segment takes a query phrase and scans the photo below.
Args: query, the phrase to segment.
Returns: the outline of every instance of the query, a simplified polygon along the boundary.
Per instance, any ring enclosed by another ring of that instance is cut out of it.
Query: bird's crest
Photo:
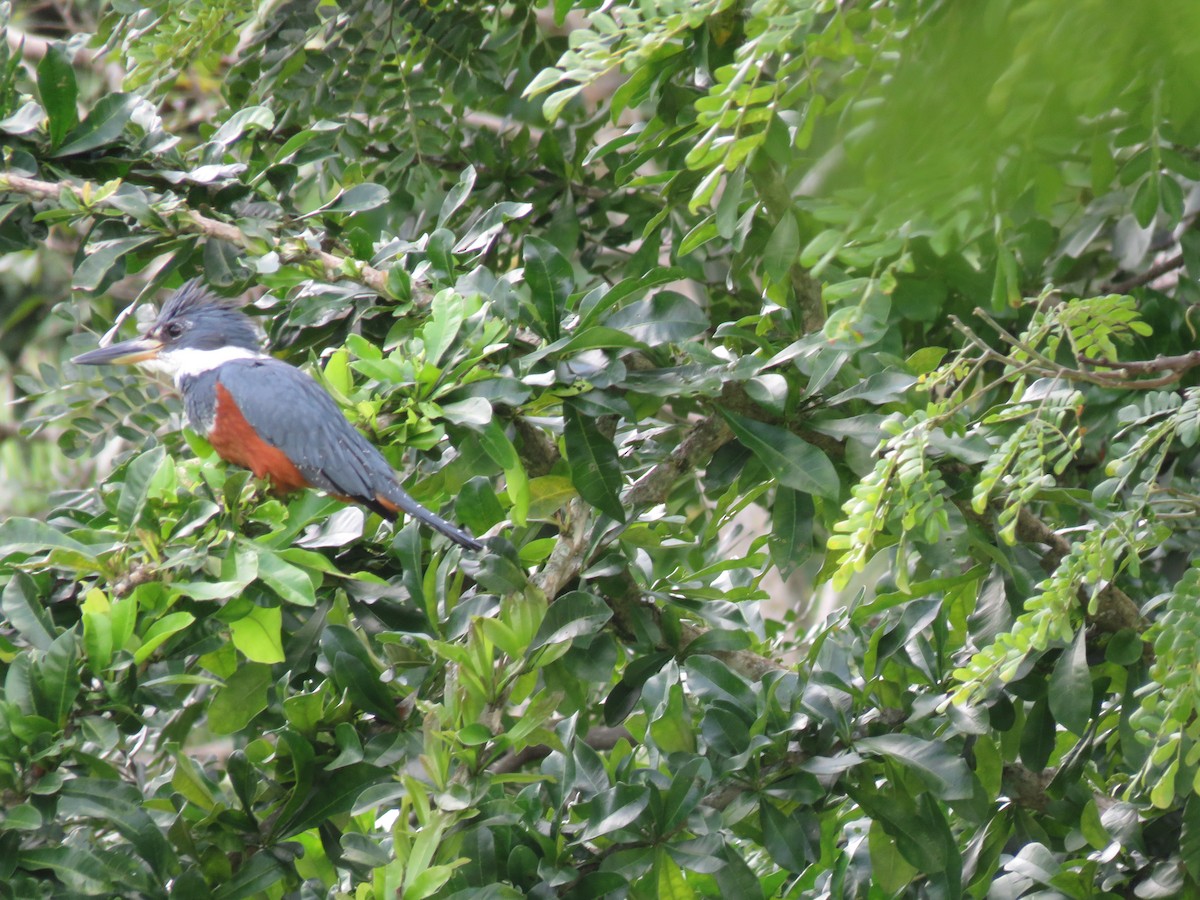
[[[186,282],[168,298],[162,307],[158,317],[160,321],[175,319],[203,308],[240,312],[240,306],[234,301],[219,296],[211,292],[204,284],[200,278],[193,278]]]

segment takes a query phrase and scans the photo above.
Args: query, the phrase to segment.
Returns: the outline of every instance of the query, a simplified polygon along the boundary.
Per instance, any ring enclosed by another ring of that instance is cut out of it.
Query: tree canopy
[[[0,368],[0,778],[0,897],[264,897],[1174,897],[1200,892],[1200,573],[1200,391],[1195,374],[1200,191],[1200,7],[1173,2],[718,0],[641,3],[247,0],[62,1],[24,10],[0,1]],[[195,275],[226,297],[243,296],[276,355],[311,372],[384,453],[417,500],[488,540],[478,555],[314,492],[276,499],[187,428],[171,387],[131,373],[85,371],[67,361],[111,330],[130,336],[155,300]]]

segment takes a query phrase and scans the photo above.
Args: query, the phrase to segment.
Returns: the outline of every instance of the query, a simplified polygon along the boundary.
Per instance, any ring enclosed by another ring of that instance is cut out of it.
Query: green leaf
[[[871,863],[872,879],[890,896],[894,896],[901,892],[913,879],[918,873],[917,868],[910,863],[899,850],[898,846],[879,822],[873,820],[868,835],[868,844]]]
[[[390,194],[387,188],[383,185],[371,183],[361,183],[344,191],[329,204],[321,208],[318,212],[329,213],[359,212],[377,208],[389,202]]]
[[[610,691],[605,703],[604,710],[605,723],[610,726],[620,724],[632,711],[641,695],[645,682],[659,671],[675,654],[665,651],[661,651],[632,661],[626,667],[621,679]]]
[[[648,786],[631,784],[620,784],[597,795],[590,803],[590,816],[579,838],[589,841],[629,826],[636,822],[647,808],[650,800],[650,792]]]
[[[360,763],[333,770],[332,774],[322,774],[316,778],[305,802],[285,820],[278,822],[274,831],[274,838],[279,841],[291,837],[352,808],[357,798],[365,788],[393,780],[389,770],[364,763]]]
[[[231,635],[234,646],[253,662],[266,663],[283,662],[285,658],[282,642],[282,610],[278,607],[264,607],[254,606],[247,615],[230,623]]]
[[[164,834],[141,806],[142,795],[133,785],[111,778],[81,777],[67,781],[59,796],[59,814],[65,818],[80,817],[95,817],[113,828],[129,841],[133,849],[159,877],[166,877],[166,872],[178,864],[174,853]]]
[[[711,654],[745,649],[750,646],[750,635],[747,631],[721,628],[712,628],[702,634],[686,646],[685,651],[686,656],[698,654]]]
[[[781,484],[776,490],[771,509],[771,530],[769,544],[772,562],[785,577],[806,561],[811,556],[813,539],[812,525],[815,513],[813,502],[810,495],[792,489]]]
[[[1046,698],[1042,697],[1035,701],[1026,718],[1020,741],[1020,756],[1023,763],[1032,770],[1041,772],[1046,766],[1054,747],[1055,735],[1055,724]]]
[[[38,712],[61,728],[65,726],[72,711],[76,699],[82,688],[79,673],[79,642],[77,633],[73,629],[59,635],[42,658],[34,664],[34,682]]]
[[[437,367],[448,349],[453,345],[465,318],[463,298],[453,290],[446,290],[438,293],[433,299],[431,306],[431,315],[422,328],[422,337],[424,342],[427,362]]]
[[[258,663],[248,663],[238,668],[214,694],[207,711],[208,726],[216,734],[233,734],[245,728],[253,718],[267,706],[267,692],[272,680],[270,666]]]
[[[774,426],[746,418],[723,410],[723,414],[740,442],[753,452],[766,467],[769,473],[782,484],[795,490],[832,500],[837,500],[840,492],[840,482],[835,468],[822,451],[789,432]]]
[[[625,522],[625,514],[619,496],[623,481],[616,449],[613,442],[600,433],[592,419],[584,415],[573,401],[564,401],[564,440],[571,479],[583,499],[618,522]]]
[[[154,622],[142,638],[142,645],[134,652],[134,659],[137,664],[141,664],[163,643],[173,635],[190,626],[196,620],[193,614],[186,612],[178,612],[169,614]]]
[[[105,594],[99,590],[94,588],[88,591],[81,608],[81,613],[84,630],[84,645],[89,664],[93,672],[98,674],[111,664],[113,653],[113,622],[111,606]]]
[[[566,310],[566,302],[574,286],[574,277],[571,264],[554,245],[540,238],[530,236],[525,239],[523,247],[524,271],[525,282],[529,287],[534,306],[551,340],[558,339],[560,318]]]
[[[306,607],[316,606],[316,598],[313,580],[305,570],[290,564],[275,552],[258,547],[258,578],[287,602]]]
[[[157,237],[153,235],[141,235],[108,240],[88,245],[85,249],[86,256],[76,269],[72,278],[72,288],[84,291],[94,291],[98,288],[115,264],[123,257],[139,247],[157,241]]]
[[[440,210],[436,226],[438,229],[444,227],[452,216],[468,198],[475,185],[477,174],[473,166],[468,165],[460,174],[458,182],[448,192]]]
[[[802,807],[787,816],[772,802],[764,797],[760,804],[760,824],[767,850],[776,864],[792,872],[801,872],[820,855],[813,846],[809,834],[810,826],[818,835],[821,827],[815,822],[807,822]]]
[[[138,525],[150,492],[151,485],[159,469],[167,462],[165,448],[159,445],[133,459],[125,469],[125,479],[117,504],[117,520],[124,529],[131,529]]]
[[[35,581],[23,572],[15,572],[0,596],[0,611],[7,622],[30,644],[39,650],[48,651],[54,643],[57,630],[42,606]]]
[[[1182,829],[1180,839],[1180,853],[1183,863],[1191,877],[1195,880],[1200,880],[1200,796],[1193,794],[1188,797],[1183,813]]]
[[[1065,649],[1056,664],[1050,680],[1048,693],[1050,710],[1057,722],[1077,736],[1082,736],[1090,723],[1093,700],[1093,690],[1090,669],[1088,665],[1085,638],[1086,628],[1081,628],[1070,646]]]
[[[871,376],[826,401],[829,406],[839,405],[853,399],[862,400],[876,405],[901,399],[913,385],[917,384],[917,378],[894,368],[889,368]]]
[[[239,139],[244,133],[253,130],[269,130],[275,126],[275,116],[268,106],[250,106],[238,110],[225,121],[211,138],[210,142],[224,148],[229,146]]]
[[[284,880],[284,872],[280,862],[268,853],[256,853],[244,862],[232,877],[219,882],[212,894],[213,900],[245,900],[266,895]]]
[[[551,603],[529,648],[531,652],[549,644],[559,643],[598,632],[612,618],[612,611],[604,601],[594,595],[581,591],[571,591],[560,596]]]
[[[947,801],[968,799],[974,794],[973,778],[961,751],[938,741],[925,740],[909,734],[891,734],[861,739],[853,744],[856,751],[885,756],[894,759],[917,773],[938,799]]]
[[[762,263],[765,274],[777,282],[782,282],[787,278],[791,266],[796,263],[800,250],[799,226],[795,215],[790,210],[781,217],[763,251]]]
[[[708,318],[704,311],[691,299],[673,291],[659,291],[652,296],[622,307],[606,318],[604,326],[627,335],[634,340],[652,346],[679,342],[704,333],[709,327]]]
[[[68,132],[78,124],[77,103],[77,86],[74,72],[66,53],[61,44],[53,43],[48,46],[37,68],[38,91],[49,122],[49,134],[52,147],[57,147]]]
[[[27,518],[11,518],[0,524],[0,560],[15,554],[31,556],[56,548],[63,548],[79,554],[89,559],[93,559],[89,547],[71,538],[44,522]]]
[[[112,93],[99,100],[84,121],[67,134],[62,145],[51,156],[58,158],[87,152],[113,143],[122,135],[138,101],[136,95],[129,93]]]

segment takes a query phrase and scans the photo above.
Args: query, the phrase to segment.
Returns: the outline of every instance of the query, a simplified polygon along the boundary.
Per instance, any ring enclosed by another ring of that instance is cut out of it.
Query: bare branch
[[[1110,293],[1125,294],[1137,287],[1148,284],[1165,275],[1184,266],[1184,258],[1182,252],[1151,267],[1144,272],[1118,282],[1110,282],[1103,286],[1103,290]]]
[[[1131,386],[1140,387],[1171,383],[1181,378],[1183,374],[1193,368],[1200,367],[1200,350],[1173,356],[1159,356],[1152,360],[1130,361],[1126,362],[1093,358],[1081,354],[1077,358],[1080,363],[1097,367],[1112,369],[1118,369],[1131,374],[1167,373],[1161,378],[1145,381],[1137,381],[1130,383],[1123,380],[1116,382],[1121,386]]]

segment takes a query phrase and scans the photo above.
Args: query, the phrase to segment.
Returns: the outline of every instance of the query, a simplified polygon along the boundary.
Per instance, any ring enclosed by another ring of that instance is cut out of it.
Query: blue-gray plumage
[[[134,363],[171,374],[183,397],[186,414],[193,427],[205,436],[222,458],[269,480],[277,491],[286,494],[304,487],[316,487],[347,501],[359,503],[392,520],[401,510],[468,549],[482,549],[481,543],[461,529],[421,506],[404,491],[387,461],[345,418],[334,401],[308,374],[262,352],[252,321],[232,305],[209,295],[196,279],[185,284],[167,302],[145,337],[85,353],[73,360],[81,364]]]

